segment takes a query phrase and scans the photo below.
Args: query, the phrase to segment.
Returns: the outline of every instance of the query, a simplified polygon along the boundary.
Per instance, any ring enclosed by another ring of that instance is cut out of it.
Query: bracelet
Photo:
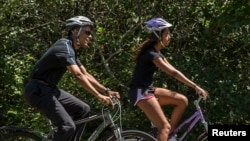
[[[105,93],[107,94],[109,90],[110,92],[110,89],[109,88],[105,88]]]

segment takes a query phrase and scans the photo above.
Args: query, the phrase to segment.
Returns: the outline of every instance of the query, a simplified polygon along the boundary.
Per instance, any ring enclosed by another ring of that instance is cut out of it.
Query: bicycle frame
[[[198,99],[194,101],[194,104],[196,108],[196,112],[191,115],[190,117],[185,120],[174,130],[170,136],[170,138],[175,135],[178,134],[178,141],[182,141],[187,135],[194,127],[200,120],[201,122],[205,128],[206,132],[208,132],[208,126],[206,121],[203,115],[202,109],[200,108],[199,103],[202,98],[200,95]],[[188,127],[186,131],[180,136],[178,133],[185,125],[188,125]]]
[[[115,98],[112,98],[114,105],[118,105],[118,107],[116,111],[115,109],[113,114],[111,111],[108,107],[104,106],[102,108],[102,112],[80,120],[74,121],[76,125],[77,125],[90,122],[98,119],[102,119],[103,121],[99,125],[92,133],[88,138],[87,141],[94,141],[98,139],[106,140],[111,141],[115,140],[117,141],[132,140],[136,140],[140,139],[141,140],[156,141],[156,139],[151,135],[145,132],[137,130],[129,130],[123,131],[122,128],[121,111],[121,107],[119,99]],[[57,127],[53,125],[51,121],[48,118],[49,127],[49,131],[45,133],[45,132],[35,130],[28,128],[11,127],[9,126],[0,127],[0,138],[2,134],[3,139],[13,140],[18,139],[30,140],[35,141],[47,141],[53,139],[54,134],[57,129]],[[102,134],[105,128],[109,127],[113,132],[112,133],[108,132],[109,133]],[[116,122],[119,118],[120,122],[120,124],[116,123]],[[83,129],[82,133],[85,130]]]
[[[76,126],[77,125],[86,123],[99,119],[103,119],[103,123],[102,121],[96,129],[95,127],[95,129],[90,136],[89,136],[87,141],[95,141],[100,135],[104,130],[106,127],[110,126],[111,130],[112,128],[116,137],[116,139],[122,140],[121,131],[121,124],[119,128],[114,122],[115,120],[113,119],[112,114],[111,114],[109,109],[108,108],[104,108],[102,112],[103,113],[96,114],[86,118],[75,121],[74,120]],[[56,127],[53,127],[53,125],[51,121],[49,120],[50,131],[46,134],[43,134],[42,132],[43,140],[41,141],[46,141],[50,138],[53,137],[53,134],[56,129]],[[121,110],[120,107],[119,103],[118,102],[119,111]],[[114,117],[116,116],[114,113]]]
[[[109,110],[108,109],[104,109],[104,112],[101,114],[99,114],[93,115],[87,118],[76,121],[75,122],[76,126],[78,124],[86,123],[99,119],[101,119],[102,117],[103,121],[93,132],[88,139],[88,141],[93,141],[97,139],[104,129],[110,125],[112,130],[113,129],[114,129],[115,135],[117,138],[121,140],[122,138],[120,132],[121,134],[120,130],[122,130],[115,124],[112,116],[111,115]]]

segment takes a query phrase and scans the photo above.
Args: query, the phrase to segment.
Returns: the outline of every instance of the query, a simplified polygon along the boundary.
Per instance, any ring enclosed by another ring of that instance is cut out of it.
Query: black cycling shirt
[[[64,39],[60,39],[53,44],[40,59],[35,66],[31,76],[32,79],[37,79],[42,80],[49,84],[53,85],[57,85],[59,81],[67,69],[66,66],[71,65],[82,65],[80,61],[77,57],[75,49],[73,48],[71,40],[62,38]]]
[[[163,54],[159,53],[161,52],[158,53],[153,45],[149,45],[151,46],[146,47],[145,51],[141,54],[137,61],[133,75],[130,87],[133,88],[147,88],[150,86],[152,86],[152,81],[154,72],[158,70],[158,69],[154,63],[153,62],[154,59],[159,57],[164,58]]]

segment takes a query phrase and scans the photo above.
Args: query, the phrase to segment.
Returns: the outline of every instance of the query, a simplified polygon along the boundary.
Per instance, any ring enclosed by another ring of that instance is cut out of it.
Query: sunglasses
[[[92,32],[88,30],[84,30],[86,31],[82,31],[87,35],[91,35],[92,33]]]

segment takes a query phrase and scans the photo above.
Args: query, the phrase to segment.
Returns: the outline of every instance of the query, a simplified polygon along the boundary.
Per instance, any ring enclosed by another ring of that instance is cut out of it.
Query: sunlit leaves
[[[249,26],[250,20],[249,10],[250,6],[249,1],[245,0],[238,1],[234,0],[221,1],[219,0],[203,0],[175,1],[171,0],[161,1],[155,0],[151,1],[137,0],[129,0],[125,1],[119,0],[82,0],[78,1],[74,0],[0,0],[0,53],[1,90],[2,98],[0,102],[2,116],[0,122],[12,122],[29,124],[21,118],[32,119],[33,124],[40,125],[34,121],[39,120],[39,116],[35,115],[33,120],[29,115],[24,113],[29,112],[22,98],[21,97],[25,82],[29,75],[35,63],[50,45],[60,38],[67,37],[67,31],[65,27],[65,20],[72,16],[83,15],[91,18],[96,24],[93,41],[89,48],[80,52],[80,58],[87,69],[94,76],[104,85],[121,92],[122,99],[127,105],[124,106],[124,117],[128,115],[128,119],[143,115],[138,111],[134,111],[134,107],[128,106],[127,89],[123,86],[128,86],[132,75],[133,68],[135,64],[132,60],[133,53],[136,48],[147,36],[144,29],[144,22],[153,17],[160,17],[165,18],[174,25],[171,29],[172,37],[170,46],[161,51],[174,66],[180,70],[188,77],[209,91],[211,100],[208,104],[210,108],[211,121],[225,122],[230,112],[230,122],[249,122],[249,115],[246,111],[249,104],[249,87],[250,76],[249,72],[250,60],[250,41]],[[94,97],[77,84],[70,74],[66,73],[59,86],[78,96],[93,105],[94,111],[99,109],[98,103]],[[192,98],[192,91],[163,73],[155,76],[155,84],[170,88],[174,88]],[[133,125],[133,120],[128,120],[128,125]],[[239,108],[235,103],[244,105]],[[147,122],[146,118],[140,122]],[[139,127],[140,123],[135,126]],[[247,118],[242,119],[243,116]]]

